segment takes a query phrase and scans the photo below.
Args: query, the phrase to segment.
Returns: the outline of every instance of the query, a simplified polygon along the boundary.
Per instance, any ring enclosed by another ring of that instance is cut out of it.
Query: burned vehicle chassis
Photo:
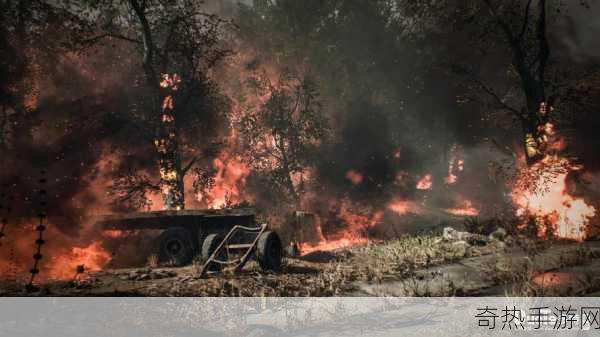
[[[95,226],[102,230],[138,231],[149,230],[159,230],[160,234],[154,241],[153,251],[156,255],[160,264],[168,264],[174,266],[181,266],[190,264],[195,257],[199,256],[203,262],[207,262],[220,245],[227,251],[225,256],[220,259],[226,259],[236,255],[236,248],[242,248],[246,250],[237,253],[244,258],[242,266],[247,258],[255,258],[263,269],[276,271],[280,269],[283,250],[279,237],[274,231],[267,231],[265,225],[257,224],[254,212],[248,209],[226,209],[222,210],[194,210],[160,211],[133,213],[122,215],[110,215],[100,217],[96,222]],[[241,227],[257,229],[253,231],[241,231],[233,229]]]

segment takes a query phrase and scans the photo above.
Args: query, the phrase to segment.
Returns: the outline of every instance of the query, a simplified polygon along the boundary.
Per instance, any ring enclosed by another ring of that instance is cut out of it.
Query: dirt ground
[[[203,279],[196,277],[200,264],[176,268],[153,268],[147,267],[107,270],[85,274],[76,280],[47,282],[38,286],[36,290],[27,292],[22,285],[12,282],[4,282],[0,288],[0,295],[7,296],[484,296],[584,296],[600,291],[600,242],[587,242],[583,243],[533,240],[522,237],[508,237],[502,240],[489,240],[477,243],[469,243],[463,240],[448,240],[442,236],[419,235],[405,237],[397,240],[330,252],[317,252],[298,258],[286,258],[281,273],[263,273],[255,262],[249,263],[240,275],[226,270],[218,274],[211,274]]]

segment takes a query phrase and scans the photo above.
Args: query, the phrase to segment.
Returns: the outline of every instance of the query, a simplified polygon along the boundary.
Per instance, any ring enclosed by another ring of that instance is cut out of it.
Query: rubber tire
[[[202,261],[206,262],[222,241],[223,241],[224,237],[219,234],[208,234],[202,243],[201,254]],[[213,263],[209,266],[208,271],[220,271],[223,265],[215,263]],[[224,257],[224,254],[220,254],[220,256],[215,257],[220,260]]]
[[[191,233],[182,227],[175,227],[173,228],[169,228],[162,232],[157,239],[157,254],[159,263],[166,263],[171,262],[175,266],[183,266],[191,263],[195,252],[193,242],[191,239]],[[178,252],[175,253],[170,251],[169,246],[175,243],[179,245]]]
[[[270,231],[265,231],[259,238],[256,249],[257,249],[257,259],[261,268],[265,271],[272,271],[277,272],[281,270],[281,267],[283,251],[281,241],[277,233]]]

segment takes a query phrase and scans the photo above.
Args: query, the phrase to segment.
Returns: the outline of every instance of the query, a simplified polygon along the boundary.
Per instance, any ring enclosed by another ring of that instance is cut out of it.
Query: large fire
[[[51,264],[47,272],[50,278],[55,279],[66,279],[75,278],[78,266],[83,266],[83,270],[89,272],[101,270],[110,260],[111,256],[107,251],[103,249],[100,242],[96,241],[85,247],[73,247],[67,252],[63,254],[51,257]]]
[[[239,156],[231,155],[227,152],[223,152],[218,157],[213,160],[213,167],[216,171],[213,177],[214,183],[210,187],[200,191],[196,196],[198,201],[206,203],[208,207],[218,209],[226,207],[229,205],[238,203],[245,200],[243,188],[250,173],[250,169],[248,167]]]
[[[549,123],[543,126],[548,153],[542,160],[532,166],[521,169],[516,182],[512,187],[511,199],[517,207],[517,216],[524,218],[524,225],[531,217],[538,226],[538,235],[546,237],[549,228],[556,237],[575,240],[584,240],[588,234],[588,227],[597,210],[581,197],[571,195],[568,184],[569,174],[583,169],[559,154],[565,146],[564,138],[556,138],[553,125]],[[245,201],[252,201],[252,197],[245,189],[246,183],[252,172],[252,166],[237,153],[237,136],[233,122],[247,112],[242,107],[242,102],[259,106],[268,100],[269,92],[253,96],[238,92],[232,92],[237,86],[231,86],[227,94],[233,98],[239,94],[243,96],[239,103],[234,99],[232,103],[230,132],[226,140],[226,145],[210,163],[212,170],[211,183],[193,194],[194,200],[209,208],[224,208]],[[397,198],[392,199],[377,205],[362,205],[347,199],[331,201],[331,208],[335,210],[333,216],[343,226],[333,234],[325,236],[319,222],[317,229],[320,239],[317,243],[299,242],[300,254],[304,255],[317,251],[327,251],[370,243],[369,231],[383,220],[385,211],[398,217],[410,213],[422,213],[424,206],[414,201]],[[102,241],[121,237],[124,233],[120,231],[104,231],[102,236],[76,240],[57,230],[55,226],[49,223],[47,237],[48,244],[44,247],[41,273],[38,282],[52,279],[71,280],[83,271],[87,272],[101,270],[111,261],[111,255],[102,245]],[[90,184],[84,194],[92,195],[97,202],[91,206],[87,204],[83,193],[72,200],[75,209],[84,209],[87,215],[110,213],[110,208],[106,196],[106,188],[110,180],[109,171],[120,161],[116,155],[106,151],[94,169],[94,174],[90,174]],[[166,131],[154,141],[159,153],[165,153],[175,140],[175,135],[172,131],[175,122],[173,93],[178,90],[181,80],[178,74],[161,76],[160,88],[170,90],[161,103],[160,119]],[[35,240],[33,225],[21,226],[25,234],[8,233],[17,238],[11,243],[14,259],[0,260],[0,272],[6,275],[13,273],[23,277],[31,261],[32,248]],[[159,174],[162,182],[160,194],[147,193],[146,198],[151,199],[148,210],[161,210],[176,181],[181,178],[176,170],[165,170],[162,166]],[[452,145],[444,179],[445,185],[455,185],[464,172],[465,163],[457,145]],[[447,213],[458,216],[478,216],[479,211],[470,200],[462,200],[456,207],[445,209]],[[368,178],[368,173],[349,169],[344,176],[349,185],[359,186]],[[416,178],[416,189],[425,191],[433,189],[433,177],[430,172]],[[267,64],[263,75],[276,87],[279,78],[277,68]],[[259,147],[268,150],[275,142],[272,135],[266,134],[256,140]],[[310,179],[311,173],[308,169],[292,177],[295,187]],[[396,175],[396,185],[401,185],[408,173],[402,172]],[[36,94],[26,98],[29,105],[36,105],[38,98]],[[249,71],[236,68],[242,78],[252,76]],[[394,161],[401,158],[400,149],[396,149],[392,155]],[[184,180],[189,193],[192,184],[190,180]],[[239,65],[249,63],[244,59],[239,59]],[[13,270],[17,263],[22,270]],[[175,205],[175,209],[180,209],[182,205]],[[306,195],[300,199],[305,203]],[[267,161],[265,165],[273,165]]]
[[[533,177],[525,173],[520,177],[521,183],[516,185],[512,192],[512,199],[517,207],[517,215],[525,218],[534,217],[537,224],[539,236],[546,236],[547,224],[553,230],[553,234],[560,238],[579,240],[585,239],[590,221],[596,214],[596,209],[592,206],[587,204],[583,198],[570,196],[567,185],[567,179],[570,172],[581,170],[580,166],[573,165],[567,159],[548,156],[531,168],[537,175]],[[529,185],[525,185],[521,180],[535,180],[529,181]]]
[[[42,249],[41,271],[35,282],[44,282],[50,280],[71,280],[85,278],[89,272],[98,271],[105,267],[111,259],[111,255],[102,245],[103,238],[96,237],[92,231],[84,233],[78,238],[74,238],[58,229],[55,224],[60,220],[54,220],[47,224],[47,229],[44,236],[45,243]],[[34,221],[26,219],[13,219],[6,236],[10,238],[3,247],[7,255],[6,259],[0,260],[0,273],[3,277],[17,281],[26,279],[32,262],[31,258],[36,237],[34,229],[36,225]]]
[[[546,237],[548,229],[552,230],[552,234],[559,238],[575,240],[584,240],[588,233],[588,226],[591,220],[596,214],[596,209],[580,197],[572,196],[569,191],[567,181],[570,173],[581,170],[582,166],[572,164],[570,160],[559,155],[564,146],[564,138],[556,138],[553,125],[549,123],[544,126],[545,136],[547,140],[549,152],[543,159],[531,166],[520,170],[511,194],[513,202],[517,207],[517,215],[525,219],[524,228],[528,219],[534,219],[540,237]]]

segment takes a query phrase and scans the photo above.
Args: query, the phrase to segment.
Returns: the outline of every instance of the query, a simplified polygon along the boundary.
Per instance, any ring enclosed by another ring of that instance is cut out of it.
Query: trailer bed
[[[255,224],[255,216],[252,209],[228,209],[216,210],[211,209],[207,210],[189,210],[167,211],[138,212],[134,213],[109,215],[98,217],[95,225],[104,230],[131,230],[154,229],[166,229],[174,227],[232,227],[236,225],[251,226]]]

